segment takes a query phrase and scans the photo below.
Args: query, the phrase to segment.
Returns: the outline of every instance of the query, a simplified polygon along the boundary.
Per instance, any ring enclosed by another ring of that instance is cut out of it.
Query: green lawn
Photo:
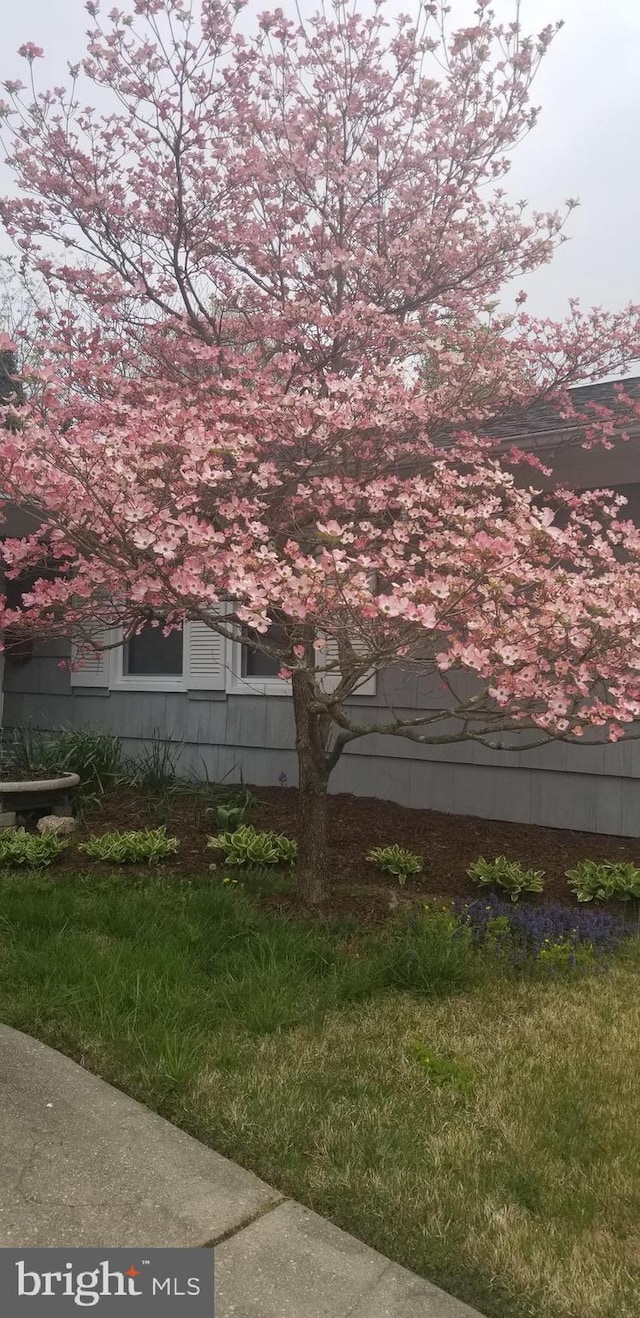
[[[43,878],[26,875],[0,882],[0,1018],[59,1047],[190,1131],[399,1261],[434,1280],[494,1318],[636,1318],[640,1310],[640,963],[633,943],[608,972],[570,980],[514,979],[444,937],[442,928],[409,946],[391,931],[362,930],[353,924],[304,925],[260,914],[241,890],[203,880],[184,885],[159,878]],[[419,962],[423,993],[402,992],[396,984],[416,981]]]

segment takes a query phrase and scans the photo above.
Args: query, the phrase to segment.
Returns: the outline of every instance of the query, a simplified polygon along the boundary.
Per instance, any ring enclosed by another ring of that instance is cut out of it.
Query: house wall
[[[413,807],[563,828],[640,837],[640,742],[570,746],[559,743],[532,751],[492,751],[473,744],[425,748],[398,738],[373,734],[348,747],[332,778],[332,790],[391,799]],[[289,786],[297,783],[292,706],[288,696],[233,695],[222,692],[122,692],[86,687],[72,689],[68,670],[58,666],[67,653],[60,646],[44,643],[35,648],[32,660],[20,665],[5,665],[4,727],[79,725],[114,732],[122,738],[126,753],[135,753],[155,731],[174,743],[179,770],[219,781],[277,786],[283,774]],[[379,676],[376,696],[356,700],[366,721],[383,722],[388,705],[407,714],[419,709],[443,708],[444,694],[433,684],[397,667]],[[640,520],[640,483],[624,488],[629,500],[629,513]]]
[[[425,748],[397,738],[373,734],[347,748],[332,778],[332,790],[396,800],[402,804],[453,813],[619,835],[640,836],[640,743],[596,744],[572,747],[558,743],[532,751],[490,751],[474,744]],[[179,771],[214,780],[276,786],[284,774],[289,786],[297,783],[292,706],[288,696],[240,696],[211,693],[112,692],[89,688],[71,689],[68,669],[58,667],[65,651],[47,644],[38,646],[29,663],[5,668],[4,727],[80,725],[112,732],[121,737],[126,753],[136,753],[156,730],[173,743]],[[399,669],[381,675],[376,696],[358,701],[365,720],[383,721],[387,704],[408,714],[415,709],[442,708],[440,693],[418,678]]]

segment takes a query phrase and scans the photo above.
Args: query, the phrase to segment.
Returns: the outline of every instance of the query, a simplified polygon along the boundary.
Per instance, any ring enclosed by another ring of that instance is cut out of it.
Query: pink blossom
[[[44,58],[44,52],[43,48],[31,42],[26,42],[18,49],[18,54],[24,58],[28,59],[30,62],[38,58]]]

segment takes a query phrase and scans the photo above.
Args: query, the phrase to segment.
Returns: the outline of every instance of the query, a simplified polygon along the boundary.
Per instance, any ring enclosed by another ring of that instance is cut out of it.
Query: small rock
[[[76,820],[70,816],[64,816],[48,815],[40,818],[37,823],[37,830],[41,833],[52,833],[60,837],[68,836],[76,830],[77,826]]]

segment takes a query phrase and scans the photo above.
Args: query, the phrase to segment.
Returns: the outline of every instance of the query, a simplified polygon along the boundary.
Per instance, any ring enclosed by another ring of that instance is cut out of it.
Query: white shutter
[[[226,690],[227,653],[227,640],[200,621],[185,623],[185,678],[187,689],[198,690]],[[231,605],[219,607],[221,612],[230,611]]]
[[[108,688],[110,683],[110,665],[112,650],[107,650],[85,652],[81,660],[77,660],[82,664],[80,668],[71,670],[70,679],[72,687],[97,687]],[[95,634],[95,640],[105,645],[113,642],[114,636],[110,631],[102,631]],[[72,641],[71,652],[72,663],[76,662],[80,647]]]
[[[318,664],[322,667],[338,660],[338,644],[336,639],[330,637],[325,639],[323,646],[316,651]],[[376,691],[376,672],[371,672],[362,679],[353,694],[359,696],[374,696]],[[336,690],[341,680],[341,675],[338,669],[319,676],[319,682],[323,690],[328,693]]]

